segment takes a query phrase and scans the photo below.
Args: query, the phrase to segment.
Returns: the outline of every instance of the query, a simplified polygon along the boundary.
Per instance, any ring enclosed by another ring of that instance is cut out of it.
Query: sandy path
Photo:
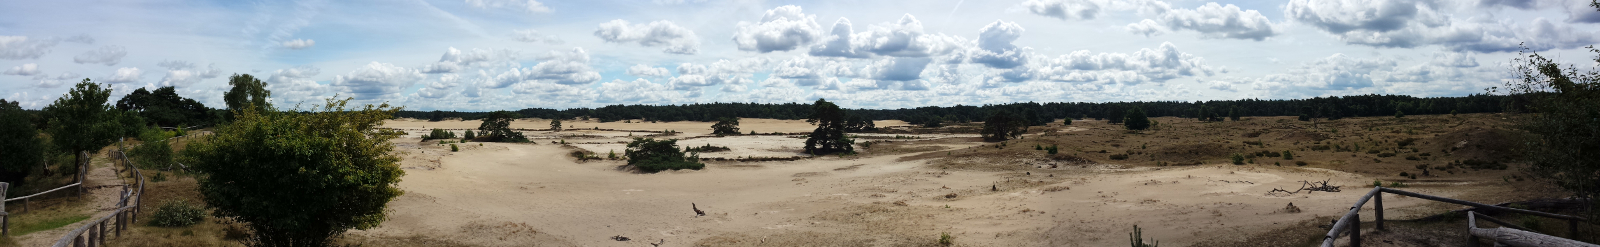
[[[846,240],[866,239],[868,245],[886,245],[935,239],[939,232],[950,232],[960,243],[979,246],[1103,246],[1124,244],[1132,224],[1148,229],[1145,234],[1169,244],[1184,245],[1211,238],[1237,236],[1268,230],[1348,207],[1372,179],[1343,172],[1286,167],[1216,165],[1154,169],[1065,168],[1054,170],[1034,170],[1032,177],[1018,172],[945,171],[923,165],[923,161],[895,162],[899,155],[858,158],[825,157],[788,162],[714,163],[700,171],[676,171],[653,174],[632,174],[615,170],[621,161],[574,162],[559,145],[489,143],[454,153],[435,145],[401,145],[401,149],[426,158],[407,157],[408,173],[400,185],[408,193],[392,203],[392,220],[375,230],[352,232],[373,237],[423,236],[485,246],[637,246],[663,239],[672,247],[700,241],[721,240],[732,245],[783,245],[777,240],[820,234]],[[1299,189],[1301,180],[1324,180],[1347,186],[1344,192],[1305,194],[1282,197],[1265,195],[1271,188]],[[1419,204],[1419,199],[1386,197],[1386,207],[1401,208]],[[989,191],[996,184],[1034,184],[1039,186]],[[1281,214],[1278,210],[1292,202],[1305,212]],[[711,214],[695,218],[689,203],[694,203]],[[1422,192],[1451,197],[1452,191],[1417,189]],[[633,242],[616,242],[610,236],[629,236]],[[1051,192],[1042,189],[1062,185],[1071,189]],[[912,240],[877,240],[897,236]],[[1389,217],[1406,217],[1397,210]],[[803,245],[826,244],[822,242],[799,242]],[[760,242],[741,242],[737,239],[756,239]],[[1060,174],[1046,179],[1044,173]]]
[[[92,200],[88,206],[82,210],[91,216],[89,219],[54,229],[41,231],[13,237],[20,246],[51,246],[63,236],[91,221],[110,215],[112,210],[116,210],[123,188],[124,180],[118,176],[117,170],[113,166],[105,155],[101,155],[93,160],[84,186],[89,190],[84,196]],[[65,191],[67,192],[53,192],[62,195],[71,195],[76,192]],[[147,212],[140,216],[149,217]],[[146,210],[154,207],[146,205]],[[107,225],[109,231],[111,225]]]

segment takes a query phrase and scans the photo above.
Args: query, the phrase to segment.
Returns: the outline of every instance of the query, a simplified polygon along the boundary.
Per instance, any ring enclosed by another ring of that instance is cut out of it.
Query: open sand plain
[[[1090,121],[1033,132],[1008,147],[981,141],[973,134],[865,134],[856,142],[875,141],[873,148],[858,147],[859,155],[810,157],[801,152],[799,135],[707,136],[711,122],[638,123],[571,121],[564,124],[572,129],[600,127],[613,130],[525,131],[535,143],[463,143],[460,151],[415,137],[430,128],[473,129],[479,122],[394,120],[384,126],[410,131],[413,135],[393,141],[404,158],[403,196],[390,203],[390,220],[377,229],[349,233],[367,239],[425,239],[432,245],[513,246],[643,246],[664,241],[663,246],[934,246],[943,232],[952,235],[956,246],[1126,246],[1133,224],[1144,229],[1144,236],[1172,246],[1239,240],[1282,229],[1309,228],[1343,212],[1378,179],[1389,181],[1392,177],[1322,161],[1309,166],[1272,166],[1265,158],[1257,164],[1235,165],[1214,159],[1189,166],[1153,166],[1144,161],[1103,159],[1073,160],[1051,159],[1021,141],[1119,142],[1117,137],[1094,139],[1095,135],[1120,135],[1114,126]],[[620,155],[628,136],[670,129],[684,132],[667,138],[684,139],[679,146],[710,144],[733,148],[728,153],[706,153],[701,157],[806,157],[798,160],[754,162],[708,161],[706,169],[642,174],[623,169],[625,160],[577,160],[568,154],[579,149],[604,155],[613,149]],[[1471,177],[1410,181],[1408,190],[1442,196],[1493,198],[1515,191],[1487,171]],[[1414,198],[1390,197],[1384,199],[1390,219],[1422,217],[1455,208]],[[741,126],[745,132],[808,132],[814,127],[798,120],[744,119]],[[1324,181],[1344,186],[1343,192],[1278,195],[1265,193],[1277,187],[1295,191],[1305,181]],[[548,129],[548,120],[514,121],[513,128]],[[895,121],[882,121],[880,127],[904,125]],[[690,204],[708,213],[697,217]],[[1305,243],[1300,235],[1284,243]],[[1290,202],[1301,212],[1285,211]],[[572,144],[550,144],[558,138]]]

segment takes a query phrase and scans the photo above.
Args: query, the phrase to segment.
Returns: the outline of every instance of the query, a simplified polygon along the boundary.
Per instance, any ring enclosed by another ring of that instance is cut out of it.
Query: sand
[[[620,155],[627,132],[592,133],[600,137],[563,139],[574,145],[549,144],[465,143],[461,152],[413,138],[396,139],[397,151],[408,152],[403,166],[407,173],[399,185],[407,193],[391,203],[391,219],[379,228],[350,234],[374,238],[424,238],[480,246],[638,246],[665,240],[665,246],[745,246],[932,245],[943,232],[953,236],[958,246],[1124,246],[1133,224],[1142,227],[1146,238],[1159,239],[1163,244],[1181,246],[1207,240],[1242,238],[1322,216],[1339,215],[1370,188],[1372,177],[1318,168],[1207,164],[1198,166],[1125,168],[1114,163],[1017,171],[942,170],[923,160],[901,160],[924,152],[839,157],[829,156],[778,162],[709,162],[705,170],[638,174],[620,170],[625,161],[578,161],[567,154],[578,149],[603,154],[615,149]],[[573,122],[568,125],[641,130],[680,129],[683,146],[711,143],[730,146],[733,152],[703,153],[701,157],[809,155],[799,154],[800,139],[783,136],[706,137],[708,123],[683,122],[648,124]],[[809,132],[802,121],[745,119],[744,128],[765,132]],[[1272,188],[1297,189],[1305,179],[1346,186],[1343,192],[1284,195],[1267,195]],[[1435,212],[1404,209],[1425,203],[1417,198],[1384,198],[1389,219]],[[403,128],[467,128],[475,122],[391,121],[385,126]],[[1444,186],[1412,189],[1412,191],[1451,197],[1462,192]],[[979,142],[943,142],[936,145],[955,149],[987,144]],[[926,142],[965,137],[953,135],[926,135]],[[691,209],[692,203],[709,214],[697,217]],[[1303,212],[1281,212],[1291,202]],[[613,240],[613,235],[632,239],[626,243]],[[573,134],[567,131],[539,136]]]

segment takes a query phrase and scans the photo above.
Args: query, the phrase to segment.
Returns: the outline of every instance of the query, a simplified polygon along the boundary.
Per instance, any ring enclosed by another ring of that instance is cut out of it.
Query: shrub
[[[464,141],[465,140],[469,140],[477,138],[476,137],[475,132],[474,132],[471,130],[466,130],[463,136]]]
[[[732,118],[724,118],[719,118],[718,122],[711,126],[713,130],[713,134],[718,135],[739,135],[739,118],[736,117]]]
[[[1413,155],[1408,155],[1408,156],[1404,158],[1407,160],[1411,160],[1416,161],[1414,160],[1419,160],[1421,159],[1417,156]]]
[[[1156,247],[1159,245],[1159,241],[1153,241],[1153,243],[1145,243],[1142,237],[1142,230],[1135,224],[1133,232],[1129,234],[1132,247]]]
[[[949,246],[953,244],[953,237],[947,232],[943,232],[940,237],[938,241],[939,244],[945,246]]]
[[[450,144],[450,145],[452,152],[457,152],[459,151],[459,147],[455,144]]]
[[[676,145],[676,140],[656,140],[649,138],[637,138],[632,142],[628,144],[625,154],[629,160],[628,164],[636,167],[645,172],[657,172],[665,170],[689,169],[698,170],[704,168],[704,164],[698,162],[697,155],[686,157]]]
[[[1059,152],[1059,148],[1057,145],[1053,144],[1045,150],[1048,152],[1046,153],[1051,154],[1056,154]]]
[[[1294,158],[1293,152],[1286,150],[1282,152],[1282,155],[1285,160],[1293,160]]]
[[[1244,156],[1240,154],[1236,153],[1232,154],[1230,158],[1235,165],[1243,165],[1244,163]]]
[[[1124,160],[1128,158],[1128,155],[1124,154],[1113,154],[1109,156],[1110,159],[1115,160]]]
[[[426,140],[435,139],[453,139],[457,138],[455,134],[447,130],[439,129],[436,128],[431,130],[430,134],[422,136],[422,139]]]
[[[1377,155],[1379,157],[1392,157],[1397,155],[1394,153],[1385,152]]]
[[[1297,161],[1294,163],[1298,166],[1305,166],[1309,164],[1303,161]]]
[[[192,225],[197,223],[204,219],[205,215],[205,210],[198,206],[193,205],[181,199],[169,200],[163,203],[152,216],[150,223],[152,226],[167,227],[179,227]]]
[[[161,172],[156,172],[156,175],[152,176],[150,180],[152,182],[163,182],[167,180],[167,177]]]

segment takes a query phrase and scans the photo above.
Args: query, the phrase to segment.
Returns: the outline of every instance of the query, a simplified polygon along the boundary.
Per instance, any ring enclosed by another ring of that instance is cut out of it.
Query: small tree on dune
[[[1027,125],[1026,120],[1006,110],[1001,110],[993,113],[984,123],[984,127],[980,133],[986,140],[993,141],[1003,141],[1019,137],[1027,132]]]
[[[550,123],[551,130],[557,132],[561,131],[562,129],[562,124],[559,118],[553,118]]]
[[[1125,128],[1131,130],[1144,130],[1150,128],[1151,122],[1140,107],[1133,107],[1127,114],[1126,120],[1124,122]]]
[[[845,119],[846,112],[835,104],[819,98],[812,107],[812,112],[806,121],[818,127],[809,134],[804,146],[805,151],[810,154],[823,154],[835,152],[853,152],[853,139],[846,138],[845,131]]]
[[[740,134],[739,122],[739,118],[735,117],[730,118],[728,117],[719,118],[719,121],[711,126],[713,130],[713,134],[720,135],[736,135]]]
[[[520,116],[513,112],[503,111],[497,111],[491,113],[484,117],[479,129],[481,135],[489,137],[494,141],[505,142],[527,142],[528,140],[519,132],[508,127],[510,123]]]

